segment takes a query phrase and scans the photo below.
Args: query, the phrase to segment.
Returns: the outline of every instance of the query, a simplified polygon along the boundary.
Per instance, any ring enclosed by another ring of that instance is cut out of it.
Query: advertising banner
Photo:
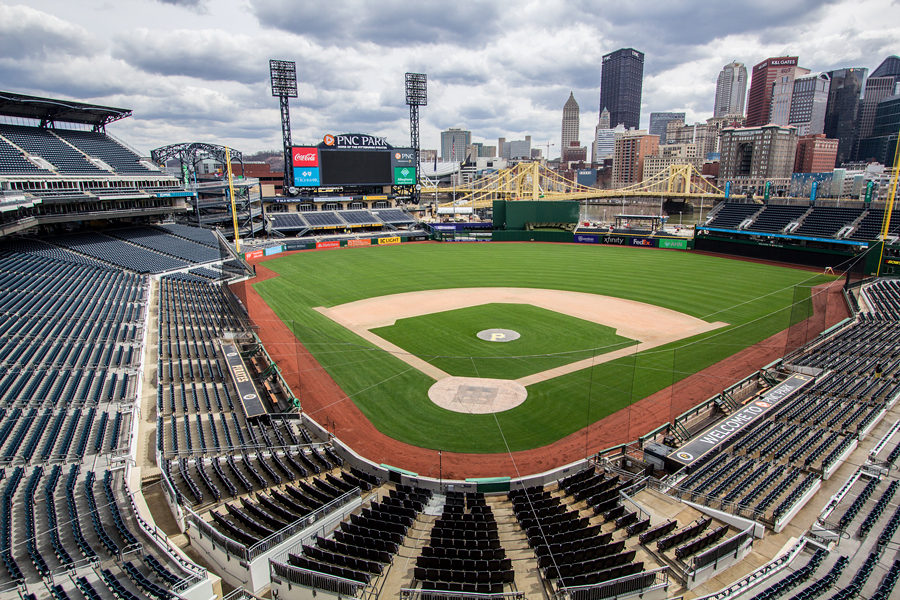
[[[318,149],[315,147],[294,147],[292,150],[292,163],[294,167],[319,167],[319,160]]]
[[[607,235],[608,236],[601,236],[599,239],[599,243],[613,245],[617,245],[622,246],[627,245],[626,240],[628,239],[624,237],[611,236]]]
[[[576,234],[574,237],[574,243],[588,243],[595,244],[599,243],[599,236],[595,235],[588,235]]]
[[[630,245],[638,247],[657,247],[657,240],[653,238],[630,238]]]
[[[687,240],[671,239],[659,239],[659,248],[666,249],[687,249],[688,244]]]
[[[371,238],[366,238],[364,239],[354,239],[348,240],[347,245],[349,247],[354,247],[371,246]]]
[[[305,187],[320,186],[320,171],[318,167],[294,167],[294,185],[298,187]]]
[[[266,248],[264,250],[264,254],[265,256],[269,256],[277,254],[282,252],[284,248],[280,245],[278,246]]]
[[[414,185],[416,182],[416,173],[414,168],[410,167],[395,167],[394,172],[393,183],[396,185]]]
[[[323,249],[336,248],[340,247],[340,241],[336,240],[332,241],[326,241],[316,242],[316,249]]]
[[[256,251],[252,251],[245,254],[245,259],[247,260],[251,260],[261,258],[263,257],[263,250],[254,250]]]
[[[691,464],[727,440],[733,435],[753,422],[761,415],[795,393],[798,390],[813,380],[813,376],[794,374],[784,381],[772,388],[760,398],[748,404],[725,419],[692,439],[669,457],[685,465]]]
[[[377,238],[378,245],[398,244],[402,241],[400,237],[386,237],[384,238]]]

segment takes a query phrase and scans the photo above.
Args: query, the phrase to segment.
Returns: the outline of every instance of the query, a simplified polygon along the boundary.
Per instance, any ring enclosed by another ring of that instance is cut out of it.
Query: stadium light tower
[[[293,175],[291,155],[291,148],[292,144],[288,97],[298,97],[296,74],[296,66],[294,61],[270,60],[270,73],[272,96],[279,97],[280,101],[281,119],[283,138],[284,171],[283,190],[283,195],[293,195]]]
[[[419,110],[419,106],[427,106],[427,75],[418,73],[405,73],[406,89],[406,102],[410,109],[410,127],[411,145],[414,150],[415,157],[416,185],[413,192],[413,203],[418,205],[420,198],[419,172],[420,166]]]

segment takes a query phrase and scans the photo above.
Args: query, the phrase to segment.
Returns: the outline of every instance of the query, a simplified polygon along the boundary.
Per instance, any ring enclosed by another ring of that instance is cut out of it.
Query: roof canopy
[[[123,109],[56,99],[31,96],[9,92],[0,91],[0,115],[6,116],[35,119],[45,123],[61,122],[85,124],[102,127],[109,123],[128,117],[133,113],[130,109]]]

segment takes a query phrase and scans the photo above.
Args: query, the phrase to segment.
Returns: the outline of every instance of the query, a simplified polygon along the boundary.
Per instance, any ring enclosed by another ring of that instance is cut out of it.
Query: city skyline
[[[696,5],[660,6],[641,1],[628,4],[472,3],[449,13],[441,2],[425,2],[412,8],[393,1],[378,4],[338,2],[328,7],[298,6],[285,0],[145,0],[114,4],[99,0],[35,0],[27,5],[0,1],[0,79],[3,91],[71,99],[133,109],[134,116],[110,127],[112,133],[131,141],[142,153],[169,143],[196,141],[224,143],[248,153],[281,148],[278,105],[268,89],[268,59],[296,60],[301,93],[291,103],[293,138],[299,143],[315,143],[328,133],[359,131],[385,137],[398,146],[409,140],[408,110],[403,99],[403,72],[428,73],[429,105],[421,110],[422,148],[439,148],[440,131],[456,126],[473,131],[473,141],[489,143],[501,136],[516,140],[532,134],[536,146],[559,139],[559,108],[572,90],[591,117],[582,119],[581,141],[592,140],[600,91],[601,57],[620,48],[635,47],[646,55],[639,125],[648,127],[650,112],[686,112],[686,123],[701,122],[712,116],[717,75],[733,59],[750,66],[772,56],[801,56],[802,66],[820,73],[853,66],[874,69],[887,57],[899,53],[897,23],[900,7],[886,0],[850,2],[745,3],[735,7]],[[561,149],[554,145],[549,156],[558,156]],[[573,46],[572,39],[591,41]]]

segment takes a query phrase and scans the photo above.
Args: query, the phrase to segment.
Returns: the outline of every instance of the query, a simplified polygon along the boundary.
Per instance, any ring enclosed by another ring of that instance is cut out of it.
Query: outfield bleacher
[[[740,224],[760,211],[762,207],[757,204],[747,204],[743,203],[723,202],[715,213],[712,219],[705,224],[710,227],[729,229],[737,229]]]
[[[809,206],[794,206],[774,205],[770,204],[765,206],[755,219],[746,229],[749,231],[779,233],[783,231],[791,222],[795,221],[805,214],[809,210]]]

